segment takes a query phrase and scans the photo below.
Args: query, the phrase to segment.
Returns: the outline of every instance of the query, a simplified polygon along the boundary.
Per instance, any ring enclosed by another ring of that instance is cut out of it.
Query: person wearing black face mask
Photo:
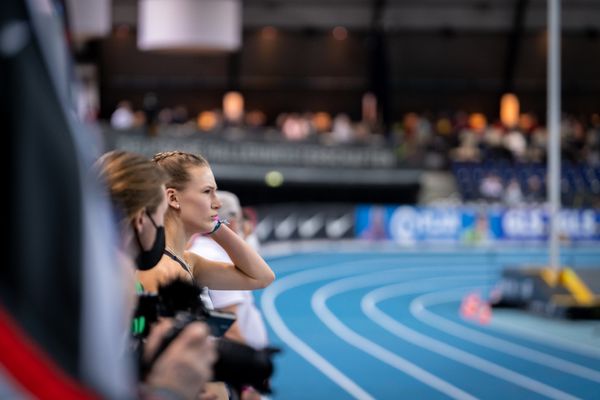
[[[147,270],[153,268],[161,259],[165,245],[164,216],[167,206],[165,187],[167,177],[164,171],[154,163],[137,154],[121,151],[112,151],[102,156],[96,164],[101,178],[109,189],[111,200],[116,212],[123,217],[119,222],[121,243],[118,248],[122,264],[127,266],[123,270],[130,297],[130,309],[132,315],[136,297],[134,291],[135,284],[134,270]],[[216,350],[213,342],[208,339],[209,330],[204,323],[194,322],[186,327],[161,355],[157,359],[142,385],[141,392],[148,393],[148,397],[155,399],[174,397],[189,399],[195,398],[204,385],[212,376],[212,366],[216,358]],[[145,357],[151,359],[162,338],[172,325],[172,321],[164,320],[151,329],[145,348]]]
[[[164,226],[157,226],[150,213],[146,210],[145,214],[147,215],[156,231],[155,238],[152,247],[148,250],[145,249],[143,245],[137,230],[133,227],[136,240],[139,247],[139,253],[136,259],[136,265],[139,270],[148,270],[154,267],[160,260],[162,258],[165,247],[165,237]]]
[[[125,256],[134,260],[136,268],[140,270],[148,270],[154,267],[161,259],[165,245],[164,218],[167,207],[165,191],[166,174],[160,169],[155,167],[151,162],[140,155],[122,151],[112,151],[102,156],[97,163],[101,177],[109,189],[112,203],[117,215],[122,217],[119,223],[121,241],[119,249]]]

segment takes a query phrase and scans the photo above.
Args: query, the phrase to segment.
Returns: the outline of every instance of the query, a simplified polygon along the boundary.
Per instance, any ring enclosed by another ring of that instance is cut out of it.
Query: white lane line
[[[299,338],[286,326],[279,314],[275,305],[277,297],[284,292],[299,286],[326,279],[367,272],[372,272],[373,265],[378,264],[376,268],[383,268],[381,261],[394,261],[394,265],[402,261],[396,258],[381,260],[376,258],[369,260],[360,260],[335,264],[329,266],[296,273],[278,279],[264,290],[260,299],[261,305],[265,318],[269,323],[274,332],[279,336],[282,341],[349,394],[358,399],[372,399],[373,397],[346,376]],[[425,267],[411,268],[399,268],[392,265],[389,270],[396,273],[408,274],[417,273],[421,274],[425,270],[432,270]],[[450,270],[448,268],[435,268],[436,271]],[[468,270],[478,270],[477,265]]]
[[[299,286],[323,279],[334,278],[361,272],[365,270],[365,260],[359,260],[354,262],[346,262],[297,273],[278,279],[264,290],[260,299],[264,316],[276,334],[291,348],[354,398],[370,400],[375,398],[359,386],[294,334],[283,321],[277,310],[275,303],[278,296],[284,292]]]
[[[600,359],[600,352],[599,347],[594,347],[582,342],[576,342],[566,339],[554,336],[547,335],[540,331],[535,331],[516,325],[507,326],[495,325],[492,320],[492,324],[488,326],[489,329],[505,333],[509,335],[523,338],[538,342],[556,348],[585,356],[591,358]]]
[[[389,282],[391,278],[389,271],[385,276],[379,273],[367,274],[356,277],[348,278],[325,285],[315,292],[311,302],[313,310],[326,326],[342,339],[358,349],[403,372],[421,382],[437,390],[454,399],[475,399],[477,398],[459,388],[398,355],[354,332],[339,320],[328,308],[326,304],[327,298],[347,290],[375,285],[381,282]],[[431,278],[421,281],[403,283],[417,291],[423,289],[417,284],[425,281],[434,281],[440,278]],[[429,271],[434,270],[445,270],[445,268],[421,268],[421,272],[425,269]],[[459,277],[460,280],[473,280],[474,278]],[[457,279],[453,277],[445,280]],[[481,280],[481,277],[475,278]]]
[[[498,338],[492,336],[467,327],[431,312],[426,308],[434,305],[460,300],[460,295],[455,291],[444,292],[427,294],[416,298],[411,302],[410,311],[414,317],[427,324],[446,333],[513,356],[589,380],[600,383],[600,372],[573,362],[539,351]]]
[[[385,329],[397,336],[416,345],[471,367],[532,391],[554,399],[575,399],[577,398],[567,393],[480,357],[418,332],[392,318],[377,307],[377,303],[387,299],[414,293],[423,289],[415,289],[414,284],[401,283],[380,288],[368,293],[361,302],[361,307],[367,316]],[[436,289],[436,285],[430,285],[429,291]],[[463,293],[473,287],[459,289]],[[441,278],[441,282],[447,279]]]

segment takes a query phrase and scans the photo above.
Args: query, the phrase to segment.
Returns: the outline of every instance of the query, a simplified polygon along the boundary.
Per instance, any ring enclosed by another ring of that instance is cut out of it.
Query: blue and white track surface
[[[543,265],[548,258],[544,248],[474,249],[351,250],[303,251],[266,258],[277,274],[277,280],[259,295],[259,303],[268,323],[271,342],[284,350],[276,359],[276,372],[272,380],[274,399],[475,399],[577,399],[600,399],[600,327],[598,322],[552,321],[537,317],[519,317],[513,326],[505,317],[500,325],[495,315],[487,325],[460,317],[460,304],[465,295],[476,292],[485,297],[505,266],[524,265]],[[600,266],[600,248],[574,248],[562,250],[563,262],[572,267],[590,268]],[[552,325],[563,324],[562,332],[586,328],[590,338],[579,340],[554,334]],[[523,323],[523,318],[538,319],[537,325]]]

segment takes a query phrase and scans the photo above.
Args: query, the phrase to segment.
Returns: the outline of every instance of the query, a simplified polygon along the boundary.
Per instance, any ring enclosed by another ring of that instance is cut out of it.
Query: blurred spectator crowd
[[[342,113],[333,116],[327,112],[307,113],[282,113],[268,126],[266,114],[257,110],[237,113],[229,118],[222,110],[204,111],[191,118],[185,106],[157,109],[157,98],[150,94],[144,98],[144,110],[134,110],[128,101],[121,101],[109,120],[114,130],[140,131],[155,136],[192,138],[196,135],[203,134],[237,140],[256,139],[320,143],[326,145],[359,145],[392,146],[401,164],[433,170],[451,170],[455,177],[463,201],[482,201],[513,206],[546,201],[546,156],[548,133],[542,122],[533,113],[523,113],[513,126],[505,126],[499,121],[489,122],[485,114],[460,112],[453,113],[407,113],[397,122],[386,129],[376,116],[364,117],[359,121],[353,121],[348,114]],[[600,207],[600,113],[587,116],[563,115],[561,129],[561,146],[562,160],[561,193],[563,205],[575,207]]]

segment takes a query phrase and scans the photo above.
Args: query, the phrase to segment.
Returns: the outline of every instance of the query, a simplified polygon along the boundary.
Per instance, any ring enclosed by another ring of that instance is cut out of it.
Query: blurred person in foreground
[[[129,308],[132,315],[134,306],[134,269],[148,270],[154,267],[162,256],[165,244],[164,231],[164,216],[167,206],[165,186],[168,176],[160,167],[140,155],[122,151],[113,151],[103,155],[96,164],[101,178],[107,185],[114,208],[119,218],[118,224],[120,241],[117,251],[122,265],[129,296]],[[216,358],[214,345],[208,336],[208,328],[204,323],[194,322],[186,327],[155,361],[141,387],[141,397],[152,399],[195,399],[206,383],[212,376],[212,366]],[[151,359],[162,339],[172,325],[171,321],[162,319],[151,331],[146,343],[143,356],[146,360]]]
[[[268,343],[267,331],[261,314],[255,305],[252,293],[247,290],[209,290],[208,294],[216,310],[234,313],[237,318],[235,323],[225,333],[225,337],[248,345],[256,349],[263,349],[267,347]],[[220,201],[219,218],[228,220],[229,228],[243,238],[247,238],[244,229],[244,220],[239,200],[234,193],[223,191],[217,191],[217,196]],[[189,251],[211,260],[231,263],[231,260],[223,248],[210,238],[202,235],[195,235],[190,241]],[[241,400],[257,400],[261,398],[260,394],[251,387],[246,387],[241,394]]]
[[[131,361],[123,357],[125,325],[122,270],[116,261],[114,246],[116,233],[107,197],[90,170],[99,149],[98,137],[77,118],[77,85],[72,78],[75,70],[66,40],[70,36],[64,24],[65,14],[60,2],[4,0],[0,2],[0,123],[6,140],[8,184],[10,188],[7,236],[8,253],[0,266],[0,399],[127,399],[136,397]]]

